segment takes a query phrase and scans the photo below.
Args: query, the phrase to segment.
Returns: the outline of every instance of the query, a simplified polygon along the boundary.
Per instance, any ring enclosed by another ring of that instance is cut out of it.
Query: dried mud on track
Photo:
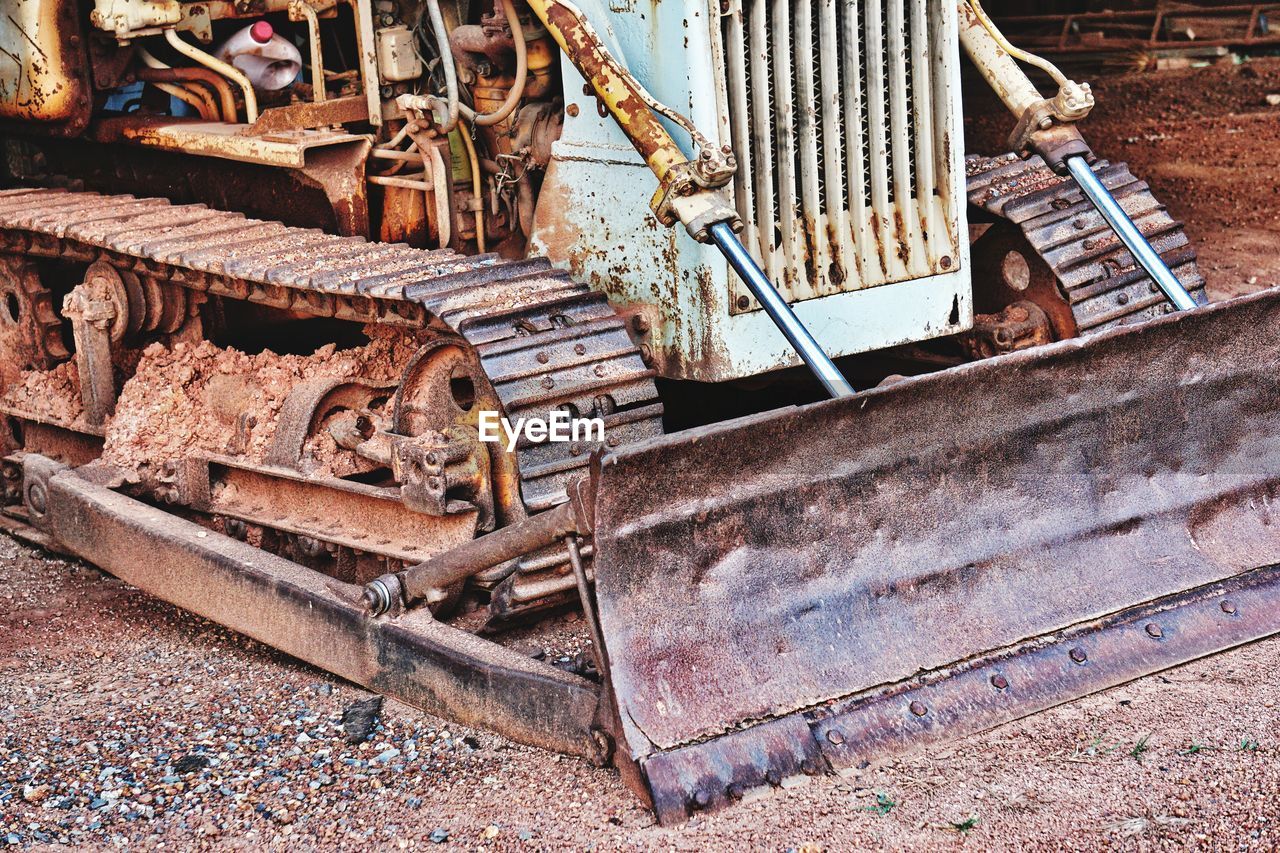
[[[361,744],[346,743],[342,713],[367,692],[147,596],[87,566],[54,558],[0,537],[0,844],[279,849],[851,849],[1127,849],[1280,849],[1280,640],[1270,640],[1188,665],[845,779],[825,778],[675,829],[659,828],[613,773],[462,728],[387,702],[378,728]],[[1244,66],[1095,81],[1101,104],[1087,131],[1101,155],[1128,162],[1187,225],[1216,298],[1280,281],[1280,177],[1276,162],[1280,109],[1266,105],[1265,94],[1280,93],[1280,60]],[[1010,125],[999,113],[971,121],[972,150],[991,150]]]
[[[92,568],[0,539],[0,844],[33,845],[390,849],[843,849],[879,846],[901,849],[1209,846],[1274,850],[1280,843],[1280,728],[1278,718],[1280,641],[1268,641],[1149,678],[927,753],[842,779],[824,778],[674,829],[659,828],[613,773],[441,721],[387,701],[378,729],[359,745],[346,742],[342,712],[368,693],[197,617],[157,601]]]

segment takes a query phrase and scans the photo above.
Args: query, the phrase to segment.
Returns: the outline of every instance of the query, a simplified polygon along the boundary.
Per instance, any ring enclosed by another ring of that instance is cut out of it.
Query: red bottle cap
[[[267,21],[261,20],[254,23],[250,29],[250,34],[253,40],[261,44],[265,44],[271,40],[274,34],[273,26]]]

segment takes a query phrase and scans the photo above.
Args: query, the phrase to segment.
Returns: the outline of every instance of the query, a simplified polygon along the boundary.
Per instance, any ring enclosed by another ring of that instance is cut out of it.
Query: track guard
[[[1274,415],[1280,395],[1280,291],[1274,290],[1168,318],[960,367],[841,400],[768,414],[624,448],[603,460],[598,476],[595,565],[600,616],[626,751],[645,771],[661,821],[669,822],[798,775],[857,766],[884,754],[981,729],[1172,665],[1280,631],[1280,581],[1269,565],[1280,561],[1280,539],[1272,525],[1280,514],[1280,426]]]

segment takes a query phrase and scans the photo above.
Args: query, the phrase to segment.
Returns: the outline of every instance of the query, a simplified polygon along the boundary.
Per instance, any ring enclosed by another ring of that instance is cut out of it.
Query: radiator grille
[[[796,301],[941,273],[956,268],[956,213],[952,193],[951,134],[952,84],[956,51],[953,4],[940,0],[737,0],[721,18],[720,46],[725,74],[730,139],[741,163],[734,190],[739,211],[747,226],[743,241],[789,300]],[[744,288],[734,290],[734,312],[757,308]]]

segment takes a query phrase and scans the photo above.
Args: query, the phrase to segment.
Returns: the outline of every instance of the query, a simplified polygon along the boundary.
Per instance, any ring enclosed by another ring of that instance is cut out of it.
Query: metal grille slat
[[[748,52],[749,39],[741,10],[727,18],[723,43],[728,78],[742,81],[742,85],[732,87],[729,93],[731,114],[741,116],[751,115],[751,62]],[[756,210],[755,192],[755,160],[749,125],[743,122],[734,122],[731,127],[733,148],[738,158],[739,167],[735,175],[735,193],[742,210]],[[746,227],[742,236],[748,251],[757,258],[763,258],[759,236],[756,228]]]
[[[774,111],[776,115],[774,146],[777,205],[777,221],[781,231],[782,254],[786,261],[781,281],[790,291],[798,277],[797,263],[797,227],[798,201],[796,191],[796,157],[794,83],[793,60],[789,36],[791,29],[791,0],[772,0],[771,39],[772,43]]]
[[[746,225],[745,243],[791,302],[912,279],[955,271],[959,208],[951,183],[958,177],[953,159],[956,10],[944,0],[737,0],[721,18],[729,133],[742,165],[735,186],[738,209]],[[754,300],[734,299],[730,311],[756,310]],[[733,281],[735,298],[746,291]]]
[[[793,55],[796,77],[796,121],[801,207],[800,226],[796,244],[796,265],[800,273],[793,285],[793,296],[799,300],[820,295],[823,276],[816,274],[816,270],[826,270],[828,263],[827,242],[819,237],[825,229],[820,168],[820,136],[815,68],[814,22],[812,4],[807,0],[796,0],[793,33],[794,51]]]
[[[781,282],[782,260],[778,254],[774,228],[778,213],[774,189],[774,147],[773,114],[770,94],[772,87],[772,65],[770,55],[770,38],[768,16],[768,0],[755,0],[750,11],[750,58],[751,80],[754,86],[751,107],[750,131],[755,165],[755,208],[744,208],[748,212],[744,218],[757,224],[761,254],[758,258],[774,282]]]
[[[841,89],[839,0],[822,0],[819,12],[819,37],[821,101],[820,105],[823,134],[822,165],[825,183],[824,233],[819,233],[819,244],[826,243],[832,261],[826,275],[832,280],[830,290],[835,291],[852,274],[853,254],[849,218],[847,187],[844,174],[845,142],[843,103]]]

